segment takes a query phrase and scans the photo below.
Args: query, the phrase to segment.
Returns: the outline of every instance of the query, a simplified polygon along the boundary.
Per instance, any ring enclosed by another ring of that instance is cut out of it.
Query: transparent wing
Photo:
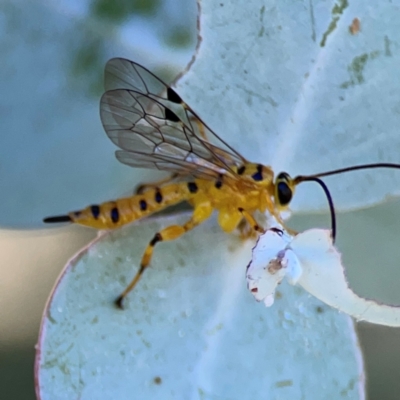
[[[171,158],[164,156],[141,154],[120,150],[115,152],[117,159],[122,163],[134,167],[153,169],[157,169],[163,171],[169,171],[173,173],[177,173],[181,176],[191,175],[210,179],[222,174],[226,175],[226,170],[220,169],[220,173],[214,166],[210,166],[205,163],[195,163],[189,162],[175,158]]]
[[[232,165],[241,165],[247,161],[213,133],[200,119],[181,99],[178,94],[150,72],[136,63],[123,59],[111,59],[106,66],[106,87],[114,89],[106,92],[101,99],[101,117],[104,128],[112,141],[124,151],[116,153],[120,161],[129,165],[150,168],[165,169],[176,172],[210,177],[222,174],[235,175],[231,169]]]
[[[125,89],[132,90],[139,93],[146,94],[151,96],[147,101],[143,99],[145,108],[148,109],[151,105],[151,98],[164,98],[169,87],[161,80],[149,71],[140,65],[123,58],[113,58],[108,61],[105,66],[104,83],[106,91],[120,89]]]

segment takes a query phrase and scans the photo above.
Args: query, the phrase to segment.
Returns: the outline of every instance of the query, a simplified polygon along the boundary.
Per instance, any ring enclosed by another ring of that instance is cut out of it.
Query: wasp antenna
[[[335,212],[332,198],[328,189],[324,182],[319,178],[353,171],[360,170],[379,168],[387,168],[400,169],[400,164],[390,163],[372,163],[370,164],[362,164],[338,169],[315,174],[307,176],[298,176],[292,180],[296,185],[302,182],[309,181],[314,181],[318,183],[323,189],[327,198],[329,204],[331,216],[332,236],[333,242],[335,241],[336,233],[336,227]]]
[[[331,195],[328,188],[324,182],[316,176],[298,176],[293,180],[296,185],[302,182],[311,181],[317,182],[322,188],[324,191],[328,201],[331,217],[331,225],[332,239],[333,243],[335,243],[336,235],[336,221],[334,205]]]
[[[68,222],[72,222],[71,217],[70,219],[69,215],[62,215],[60,216],[56,216],[44,218],[43,221],[45,223],[59,223]]]
[[[359,170],[378,168],[387,168],[400,169],[400,164],[390,163],[373,163],[369,164],[366,164],[356,165],[348,167],[338,169],[324,172],[311,175],[314,177],[324,177],[343,173],[348,172]],[[300,178],[307,178],[304,176],[300,176],[295,179]],[[301,180],[304,181],[304,179]]]

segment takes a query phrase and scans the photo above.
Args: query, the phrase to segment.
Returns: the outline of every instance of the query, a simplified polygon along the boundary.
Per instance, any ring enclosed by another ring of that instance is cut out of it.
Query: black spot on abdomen
[[[240,167],[239,167],[237,171],[238,174],[241,175],[245,172],[246,167],[244,165]]]
[[[163,200],[163,197],[160,191],[158,189],[155,194],[155,199],[156,203],[160,204]]]
[[[221,180],[217,180],[215,183],[215,187],[218,189],[220,189],[222,186],[222,182]]]
[[[198,187],[196,183],[194,182],[188,182],[187,184],[189,192],[192,193],[196,193],[198,191]]]
[[[98,219],[98,218],[100,214],[100,207],[97,205],[92,205],[91,208],[91,212],[94,219]]]
[[[147,203],[146,201],[142,199],[142,200],[139,201],[140,210],[143,211],[145,211],[147,208]]]
[[[119,220],[119,212],[117,207],[115,207],[111,209],[110,214],[111,219],[113,223],[117,223]]]

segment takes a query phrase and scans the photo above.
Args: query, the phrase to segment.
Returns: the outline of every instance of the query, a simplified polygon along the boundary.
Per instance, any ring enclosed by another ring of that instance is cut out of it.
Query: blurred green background
[[[3,76],[0,109],[5,113],[11,113],[15,121],[21,117],[33,122],[34,134],[20,127],[6,126],[0,140],[2,150],[0,162],[0,199],[3,206],[2,225],[7,226],[34,226],[41,216],[53,213],[51,209],[70,210],[69,204],[83,205],[100,200],[99,193],[106,199],[121,194],[115,189],[123,184],[129,189],[135,187],[126,170],[114,165],[113,148],[99,126],[82,134],[86,125],[85,118],[98,119],[98,100],[102,90],[104,61],[113,56],[124,56],[149,66],[158,74],[170,79],[190,61],[196,44],[196,5],[182,0],[127,0],[112,2],[106,0],[70,1],[44,1],[32,3],[20,1],[2,1],[0,8],[0,26],[3,32],[4,69],[12,79]],[[33,361],[42,310],[56,278],[69,258],[97,234],[83,227],[66,227],[49,230],[19,231],[7,228],[0,230],[0,377],[1,399],[34,399]],[[338,246],[343,252],[350,282],[357,293],[393,304],[400,304],[399,290],[400,270],[396,265],[399,253],[395,239],[400,231],[400,201],[392,201],[374,208],[338,215]],[[400,330],[360,323],[357,327],[365,358],[369,399],[398,399],[400,391]],[[56,83],[70,96],[65,104],[53,100],[54,78],[51,68],[36,71],[33,79],[26,72],[36,55],[47,63],[61,65],[68,76],[68,82]],[[51,157],[60,157],[55,149],[61,147],[72,163],[62,166],[64,173],[48,178],[29,165],[43,161],[43,170],[50,171]],[[326,215],[295,216],[290,224],[303,230],[307,227],[326,226],[330,222]],[[103,168],[108,192],[103,189],[103,182],[95,187],[84,182],[92,176],[85,164],[98,169]],[[43,116],[29,111],[29,100],[38,103],[37,95],[54,104],[55,110],[44,110]],[[75,115],[74,107],[79,107],[82,126],[63,124],[67,115]],[[49,191],[60,192],[63,187],[69,195],[64,206]],[[61,111],[66,114],[61,116],[58,124],[50,125],[47,116]],[[13,87],[17,82],[36,80],[32,86]],[[74,138],[70,150],[61,137]],[[14,199],[23,197],[26,208]],[[82,184],[75,181],[76,175],[82,176]],[[42,49],[47,42],[52,50]],[[58,52],[61,59],[52,58]],[[77,31],[76,36],[65,34]],[[84,189],[90,185],[90,193]],[[52,138],[48,132],[55,132]]]

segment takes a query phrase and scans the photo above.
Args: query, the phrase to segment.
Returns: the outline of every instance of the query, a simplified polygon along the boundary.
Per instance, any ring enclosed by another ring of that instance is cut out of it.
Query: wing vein
[[[168,99],[168,91],[169,87],[152,73],[140,65],[126,59],[116,58],[109,61],[106,66],[105,77],[105,85],[107,90],[101,98],[100,113],[103,126],[108,136],[121,150],[117,151],[116,155],[119,161],[130,166],[138,167],[162,169],[183,175],[190,175],[207,179],[217,178],[221,175],[226,175],[233,179],[240,179],[234,169],[247,161],[213,132],[186,103],[180,101],[179,95]]]

